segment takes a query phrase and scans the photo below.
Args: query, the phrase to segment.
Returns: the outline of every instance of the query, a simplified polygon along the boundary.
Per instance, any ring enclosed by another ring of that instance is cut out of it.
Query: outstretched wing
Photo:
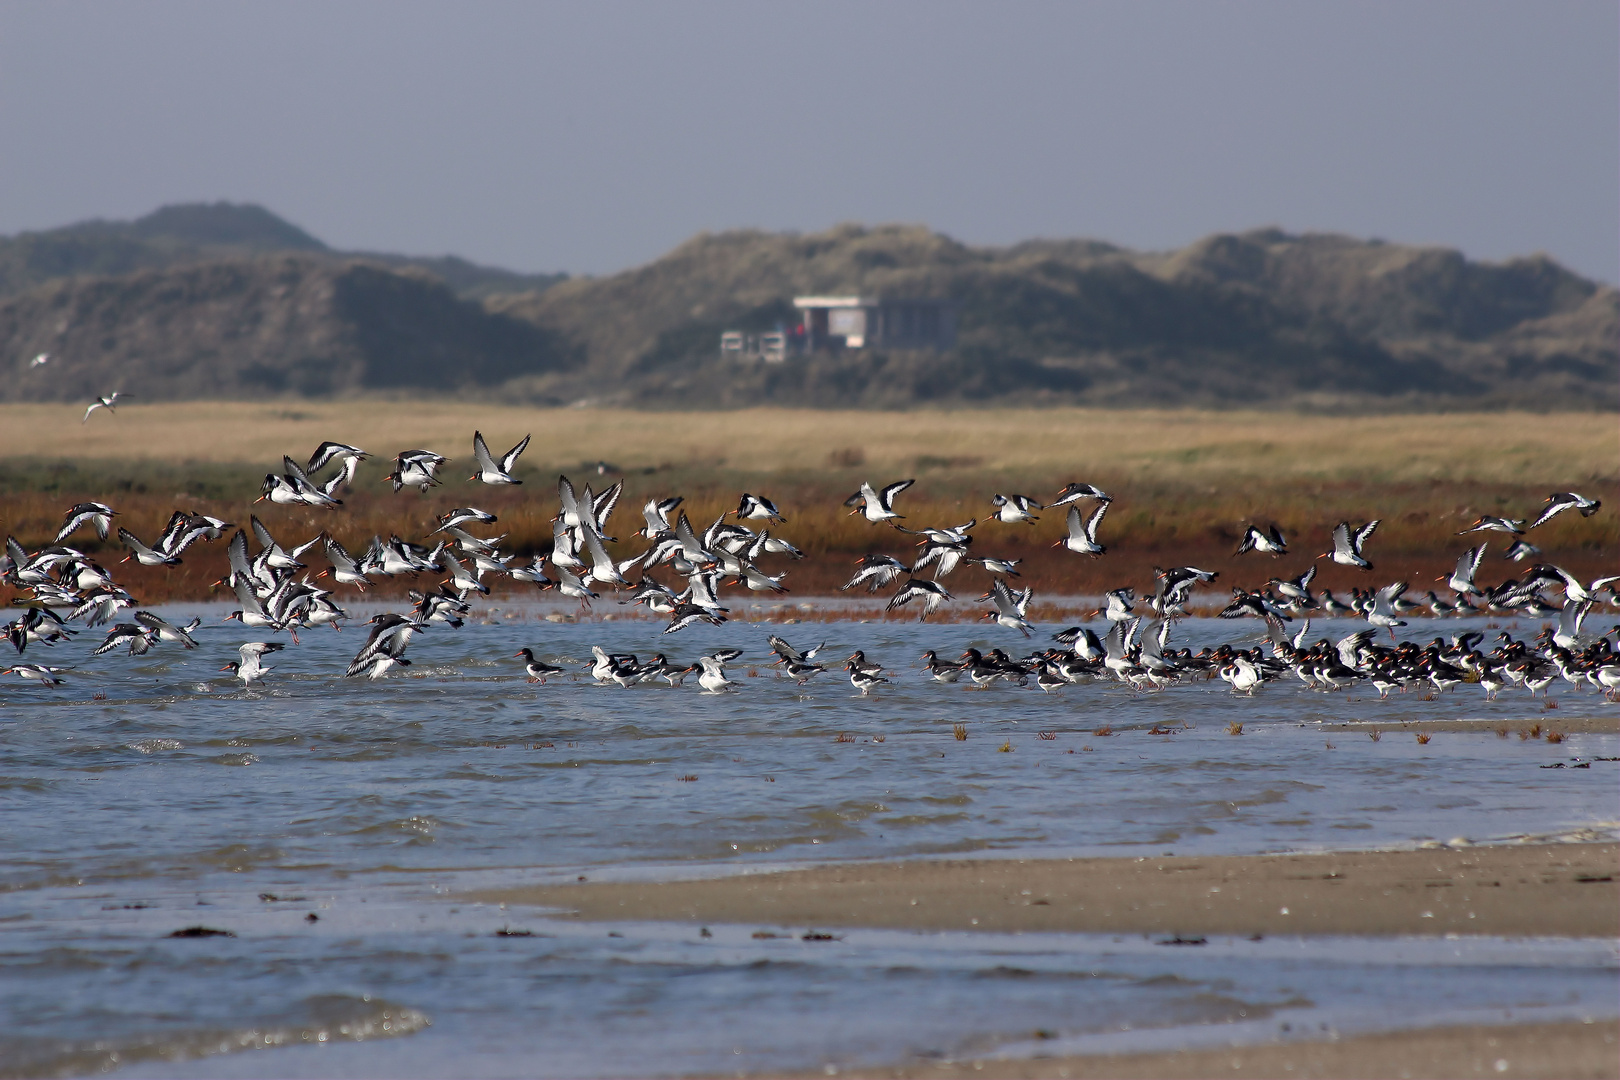
[[[503,455],[500,465],[502,473],[510,473],[517,459],[526,448],[532,436],[526,435],[520,442]]]
[[[623,490],[622,479],[595,497],[593,501],[593,517],[600,532],[615,509]]]
[[[256,540],[262,548],[269,549],[277,546],[273,537],[259,519],[255,515],[250,517],[250,524]]]
[[[1578,504],[1565,493],[1556,493],[1549,496],[1543,510],[1531,524],[1528,528],[1533,529],[1543,524],[1560,513]]]
[[[475,430],[473,441],[473,454],[477,467],[481,473],[502,471],[492,458],[481,432]]]
[[[904,491],[915,483],[915,479],[913,478],[888,485],[882,489],[881,498],[883,505],[892,507],[892,501],[899,493]]]
[[[1086,536],[1092,543],[1096,544],[1096,530],[1111,504],[1107,502],[1101,502],[1089,520],[1086,525]]]
[[[1359,550],[1364,543],[1371,537],[1381,522],[1381,519],[1374,519],[1363,526],[1355,533],[1355,547]]]
[[[234,534],[228,544],[228,556],[233,576],[239,581],[246,580],[251,580],[252,571],[248,553],[248,547],[245,533],[239,528]]]

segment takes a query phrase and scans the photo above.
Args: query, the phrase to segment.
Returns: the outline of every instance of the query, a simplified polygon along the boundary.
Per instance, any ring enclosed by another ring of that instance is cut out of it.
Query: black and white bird
[[[102,655],[121,647],[127,647],[127,655],[144,655],[152,646],[155,636],[144,627],[131,623],[119,623],[109,628],[102,643],[91,652],[93,656]]]
[[[845,661],[846,665],[852,665],[859,670],[874,674],[882,674],[884,669],[881,663],[867,660],[864,650],[856,649]]]
[[[408,617],[394,613],[383,613],[372,618],[373,629],[366,643],[357,653],[345,672],[345,677],[367,676],[372,679],[380,679],[393,665],[409,666],[410,662],[403,655],[413,635],[426,629],[424,625]]]
[[[968,534],[977,524],[976,518],[966,523],[950,527],[927,527],[917,530],[912,530],[899,525],[895,527],[901,531],[925,538],[917,542],[917,546],[923,546],[929,543],[943,545],[964,545],[971,542],[971,538]]]
[[[481,432],[475,431],[473,442],[473,454],[477,471],[470,479],[493,485],[517,485],[523,482],[510,474],[517,459],[529,444],[531,436],[527,435],[515,446],[505,453],[498,462],[492,457]]]
[[[120,541],[132,552],[122,560],[126,562],[132,559],[145,566],[171,566],[180,564],[181,560],[177,555],[171,555],[147,546],[128,530],[122,527],[117,530]]]
[[[727,621],[726,616],[711,608],[693,602],[677,602],[670,612],[670,623],[661,633],[672,634],[700,622],[704,622],[714,625],[719,625]]]
[[[195,619],[187,626],[177,626],[150,611],[140,610],[135,612],[133,617],[136,623],[145,628],[155,641],[167,641],[179,643],[187,650],[197,648],[197,643],[190,632],[200,626],[200,619]]]
[[[1591,603],[1600,600],[1599,592],[1605,587],[1620,580],[1620,575],[1612,575],[1598,578],[1587,584],[1559,566],[1551,566],[1539,566],[1534,568],[1546,578],[1558,580],[1561,584],[1567,599],[1583,603]]]
[[[341,478],[341,473],[327,483],[330,491],[311,482],[302,468],[289,457],[283,456],[283,474],[267,474],[262,487],[263,493],[258,501],[270,501],[277,504],[300,504],[326,509],[335,509],[343,503],[331,493],[335,491]]]
[[[656,541],[670,533],[668,515],[681,505],[684,500],[681,496],[662,499],[649,499],[643,508],[645,525],[637,534],[650,541]]]
[[[868,553],[857,560],[858,570],[850,580],[840,587],[840,591],[846,591],[863,583],[867,584],[868,591],[874,593],[879,589],[888,585],[902,574],[911,574],[913,569],[892,556]]]
[[[1028,587],[1016,594],[1011,591],[1004,581],[997,580],[988,592],[981,597],[981,601],[991,601],[995,610],[986,613],[982,618],[995,621],[998,625],[1011,629],[1018,629],[1027,639],[1033,628],[1027,619],[1027,610],[1033,591]]]
[[[246,642],[239,647],[239,660],[228,663],[219,670],[233,672],[243,683],[245,688],[251,686],[253,682],[262,680],[271,669],[262,665],[262,659],[265,655],[284,649],[283,645],[278,642]]]
[[[967,549],[972,542],[972,536],[964,536],[959,543],[944,543],[925,540],[911,570],[912,573],[919,573],[925,568],[931,565],[935,566],[934,575],[935,580],[948,576],[966,556]]]
[[[1575,509],[1579,511],[1582,517],[1589,517],[1596,513],[1602,505],[1600,500],[1586,498],[1574,492],[1564,492],[1549,494],[1544,508],[1527,529],[1533,529],[1545,523],[1566,510]]]
[[[335,583],[347,585],[354,585],[363,591],[371,582],[357,560],[333,537],[323,534],[324,550],[331,565],[330,569],[321,571],[316,577],[331,576]]]
[[[862,696],[867,696],[873,688],[890,680],[878,673],[863,667],[852,658],[845,665],[852,685],[859,690]]]
[[[525,659],[525,671],[529,682],[543,683],[550,677],[566,673],[565,668],[537,660],[531,647],[525,647],[514,655]]]
[[[1027,496],[1019,494],[1005,495],[999,493],[992,496],[991,503],[998,508],[993,516],[995,520],[1010,524],[1020,522],[1033,525],[1040,518],[1030,511],[1044,509],[1044,505]]]
[[[785,519],[771,500],[745,492],[742,495],[737,509],[732,512],[738,519],[759,519],[785,524]]]
[[[1071,482],[1060,491],[1058,496],[1047,506],[1053,508],[1064,506],[1088,498],[1104,503],[1112,502],[1112,497],[1096,486],[1090,484]]]
[[[893,521],[904,517],[893,510],[893,499],[915,483],[915,479],[908,479],[887,485],[879,491],[873,489],[869,482],[863,483],[859,491],[844,501],[844,506],[853,507],[851,514],[863,513],[867,521],[874,524]]]
[[[75,505],[66,514],[61,528],[52,542],[58,544],[87,523],[93,525],[100,539],[106,540],[111,526],[111,518],[118,513],[104,504],[97,502],[88,502]]]
[[[1071,505],[1067,514],[1068,535],[1052,547],[1062,547],[1075,553],[1096,557],[1106,553],[1107,548],[1098,542],[1096,535],[1097,528],[1111,504],[1107,501],[1101,501],[1089,519],[1082,523],[1078,506]]]
[[[810,663],[825,647],[825,642],[815,647],[801,652],[781,637],[777,635],[770,635],[767,640],[773,652],[777,654],[778,660],[772,662],[772,666],[788,663],[797,663],[801,664]]]
[[[115,412],[115,407],[120,398],[130,396],[124,392],[115,392],[109,395],[98,397],[86,409],[81,423],[87,422],[92,413],[97,409],[104,408],[111,412]]]
[[[1309,590],[1309,585],[1316,575],[1317,569],[1314,563],[1302,573],[1291,579],[1273,578],[1267,583],[1284,597],[1307,609],[1318,606],[1318,602]]]
[[[1459,594],[1484,594],[1475,584],[1474,579],[1488,546],[1482,544],[1468,550],[1460,556],[1453,570],[1448,577],[1435,579],[1445,581],[1448,588]]]
[[[791,660],[785,661],[784,666],[790,677],[794,678],[801,687],[817,674],[823,673],[826,669],[824,665],[808,661],[800,661]]]
[[[1255,551],[1280,556],[1287,553],[1287,541],[1275,523],[1268,530],[1263,532],[1251,523],[1247,528],[1234,555],[1240,555],[1250,551]]]
[[[499,520],[495,514],[472,507],[456,508],[437,518],[438,527],[434,532],[445,532],[471,522],[477,522],[481,524],[494,524]]]
[[[892,612],[914,601],[922,601],[922,611],[918,621],[923,621],[944,603],[953,599],[950,593],[935,581],[913,577],[905,582],[889,603],[886,610]]]
[[[449,459],[430,451],[418,449],[405,451],[396,456],[393,470],[385,479],[391,482],[395,493],[407,486],[416,486],[424,495],[431,486],[443,483],[436,477],[436,470]]]
[[[1341,521],[1334,529],[1332,535],[1334,547],[1317,558],[1329,558],[1337,564],[1371,570],[1372,564],[1362,555],[1363,546],[1380,524],[1380,519],[1375,519],[1352,531],[1348,521]]]
[[[1078,659],[1089,662],[1100,660],[1106,655],[1105,647],[1095,633],[1087,627],[1078,626],[1065,629],[1054,634],[1052,639],[1062,644],[1067,645]]]
[[[1105,606],[1092,614],[1092,618],[1099,614],[1104,615],[1108,621],[1116,624],[1133,620],[1136,617],[1133,610],[1137,597],[1133,587],[1120,587],[1104,594]]]
[[[333,488],[340,484],[344,486],[352,485],[359,463],[369,457],[367,452],[355,446],[331,441],[324,441],[318,446],[309,459],[306,468],[306,474],[311,475],[317,474],[329,464],[338,463],[340,480],[330,482]]]
[[[922,654],[922,661],[931,678],[935,681],[945,683],[954,683],[958,681],[963,672],[963,663],[939,659],[936,651],[931,649]]]
[[[1504,558],[1511,561],[1519,562],[1542,554],[1541,549],[1521,538],[1516,538],[1504,552]]]
[[[157,550],[169,555],[179,556],[190,545],[200,540],[214,541],[220,539],[224,530],[233,527],[232,523],[204,514],[175,510],[155,546]]]
[[[1406,625],[1405,620],[1399,618],[1394,606],[1396,602],[1408,587],[1406,582],[1397,582],[1377,590],[1372,607],[1365,614],[1367,620],[1374,625],[1386,627],[1390,633],[1391,639],[1395,640],[1394,627]]]
[[[1470,526],[1461,531],[1456,535],[1464,535],[1471,532],[1498,531],[1516,536],[1521,535],[1526,531],[1522,528],[1525,522],[1521,519],[1513,519],[1491,515],[1482,515]]]
[[[720,694],[735,690],[738,684],[725,676],[724,669],[725,660],[718,654],[701,656],[691,670],[701,669],[698,679],[699,685],[705,694]]]
[[[18,664],[5,669],[1,674],[15,674],[22,678],[37,682],[46,687],[54,687],[62,683],[60,676],[66,669],[65,668],[31,664]]]

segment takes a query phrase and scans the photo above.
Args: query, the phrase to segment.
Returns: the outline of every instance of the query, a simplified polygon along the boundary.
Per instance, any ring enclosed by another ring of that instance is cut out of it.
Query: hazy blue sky
[[[1620,19],[1615,2],[1189,3],[443,3],[0,2],[0,233],[94,217],[134,217],[166,202],[223,199],[260,202],[336,246],[462,255],[520,269],[602,273],[649,260],[698,231],[742,227],[814,230],[842,221],[924,223],[969,242],[1003,243],[1034,236],[1089,236],[1147,249],[1179,246],[1209,232],[1269,225],[1453,245],[1484,259],[1544,250],[1584,273],[1620,281]]]

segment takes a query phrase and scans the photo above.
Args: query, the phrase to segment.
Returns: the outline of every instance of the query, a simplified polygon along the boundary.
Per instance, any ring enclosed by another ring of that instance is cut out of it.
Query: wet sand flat
[[[651,920],[764,925],[804,928],[855,927],[928,930],[1200,934],[1481,934],[1511,936],[1613,936],[1620,932],[1620,844],[1589,843],[1263,856],[966,860],[859,863],[689,881],[537,885],[479,892],[463,899],[558,908],[562,917],[589,920]]]
[[[1087,1078],[1201,1078],[1218,1076],[1240,1078],[1299,1077],[1340,1078],[1385,1077],[1428,1078],[1500,1077],[1538,1077],[1577,1080],[1620,1077],[1620,1023],[1605,1021],[1443,1027],[1355,1036],[1332,1040],[1130,1054],[1047,1057],[1013,1060],[969,1060],[950,1063],[922,1062],[848,1071],[839,1075],[914,1080],[951,1080],[958,1077],[1053,1078],[1080,1080]],[[824,1071],[797,1075],[823,1077]]]
[[[1389,733],[1405,732],[1429,734],[1451,732],[1492,732],[1512,738],[1541,739],[1554,732],[1563,735],[1620,733],[1620,715],[1583,715],[1569,708],[1561,716],[1559,710],[1536,710],[1537,715],[1526,712],[1514,717],[1492,718],[1469,718],[1388,722],[1365,720],[1321,724],[1321,729],[1328,732]]]

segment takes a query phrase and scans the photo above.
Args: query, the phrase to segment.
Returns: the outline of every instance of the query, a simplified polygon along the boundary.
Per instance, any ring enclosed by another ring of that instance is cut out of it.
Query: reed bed
[[[622,478],[626,490],[610,526],[620,559],[640,552],[641,503],[676,493],[700,533],[747,490],[775,499],[789,521],[772,529],[807,553],[803,562],[767,556],[766,570],[784,570],[792,596],[833,595],[868,550],[908,557],[916,539],[848,514],[841,502],[867,478],[876,484],[917,476],[897,504],[909,525],[958,524],[978,517],[974,554],[1023,559],[1020,581],[1047,597],[1093,596],[1124,584],[1151,590],[1153,567],[1190,564],[1221,572],[1212,594],[1296,574],[1327,547],[1336,521],[1384,520],[1367,551],[1377,567],[1371,575],[1324,563],[1316,584],[1337,590],[1405,577],[1420,594],[1470,545],[1491,537],[1481,581],[1497,581],[1524,568],[1501,559],[1501,534],[1456,535],[1481,513],[1531,518],[1550,491],[1574,489],[1605,499],[1604,510],[1590,519],[1565,513],[1533,534],[1548,560],[1593,577],[1620,562],[1617,432],[1612,418],[1592,415],[1362,418],[1083,410],[875,413],[750,410],[720,414],[508,409],[457,403],[354,402],[287,406],[238,403],[126,406],[71,430],[73,455],[40,453],[65,442],[44,432],[62,421],[63,406],[0,406],[0,528],[34,549],[52,540],[68,505],[91,498],[113,504],[123,525],[150,542],[177,507],[245,524],[254,512],[286,546],[326,531],[355,553],[375,535],[431,544],[436,515],[469,503],[498,514],[500,523],[482,531],[525,559],[550,549],[558,473],[599,489]],[[252,503],[262,478],[287,452],[301,461],[322,438],[343,439],[375,451],[336,512]],[[1064,511],[1046,511],[1034,527],[988,521],[991,494],[1016,491],[1047,500],[1069,479],[1097,483],[1116,497],[1099,532],[1109,554],[1093,560],[1052,547],[1066,532]],[[226,568],[222,544],[193,546],[175,569],[121,565],[115,573],[144,603],[205,599]],[[470,431],[477,425],[498,452],[530,430],[535,436],[518,469],[522,487],[470,485]],[[387,453],[422,445],[450,456],[443,488],[394,494],[384,480]],[[1280,524],[1293,549],[1282,559],[1232,553],[1247,523]],[[960,599],[977,597],[990,581],[980,568],[965,565],[944,582]],[[110,568],[125,551],[83,530],[71,542]],[[492,581],[500,595],[533,595],[532,587]],[[373,595],[399,596],[412,582],[383,582]]]
[[[481,429],[497,451],[533,434],[523,464],[543,475],[603,459],[631,473],[651,468],[689,467],[769,474],[857,468],[898,475],[966,470],[1010,475],[1070,473],[1228,485],[1252,478],[1423,482],[1431,480],[1581,484],[1620,478],[1620,430],[1611,414],[1463,413],[1379,416],[1328,416],[1279,413],[1109,409],[834,411],[763,408],[711,413],[663,413],[606,409],[541,409],[431,400],[140,403],[138,398],[80,424],[81,407],[57,404],[0,404],[0,462],[22,458],[274,465],[284,453],[305,456],[320,440],[341,440],[390,456],[402,449],[426,446],[466,464],[472,429]]]

